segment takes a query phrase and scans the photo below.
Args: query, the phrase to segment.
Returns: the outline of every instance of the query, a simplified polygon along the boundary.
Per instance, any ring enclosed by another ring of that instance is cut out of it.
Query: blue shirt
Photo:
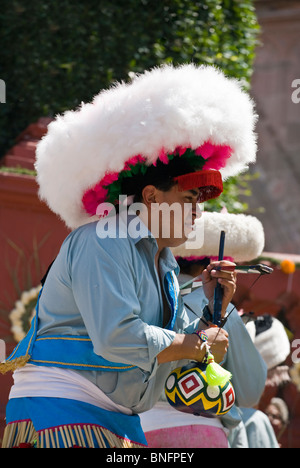
[[[191,332],[197,328],[199,320],[190,321],[184,307],[179,293],[178,304],[169,304],[172,311],[169,323],[163,329],[163,306],[162,293],[166,293],[171,278],[174,287],[178,288],[177,277],[179,268],[170,250],[166,248],[160,253],[159,268],[164,291],[162,292],[154,260],[158,247],[155,238],[143,227],[139,236],[121,235],[123,231],[135,218],[129,217],[125,225],[117,215],[116,219],[117,235],[100,238],[97,233],[98,223],[90,223],[75,230],[65,240],[58,255],[49,272],[39,303],[39,315],[38,336],[57,335],[89,335],[93,344],[94,352],[110,361],[132,365],[137,367],[127,372],[78,371],[95,384],[115,402],[130,408],[135,412],[145,411],[154,405],[162,391],[166,379],[172,367],[172,362],[158,365],[157,355],[172,343],[176,333]],[[176,305],[177,315],[173,314]]]

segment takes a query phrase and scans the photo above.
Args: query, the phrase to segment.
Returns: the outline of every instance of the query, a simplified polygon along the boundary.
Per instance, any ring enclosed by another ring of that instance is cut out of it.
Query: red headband
[[[205,170],[186,174],[175,177],[174,179],[178,184],[180,191],[190,190],[194,188],[198,188],[201,189],[200,197],[199,198],[199,202],[204,202],[210,199],[217,198],[223,191],[223,184],[221,174],[219,171],[213,170]]]

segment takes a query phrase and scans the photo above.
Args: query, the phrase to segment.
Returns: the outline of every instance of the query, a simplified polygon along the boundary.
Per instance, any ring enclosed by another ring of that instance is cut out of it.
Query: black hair
[[[198,259],[188,260],[182,257],[177,257],[176,260],[180,268],[181,273],[190,274],[190,268],[196,265],[200,267],[202,265],[205,269],[210,263],[210,258],[206,257],[202,259]]]
[[[162,191],[169,191],[176,183],[174,180],[175,177],[192,172],[196,170],[195,166],[190,163],[192,162],[182,157],[176,156],[166,164],[158,160],[156,166],[151,165],[144,174],[140,173],[131,177],[124,178],[122,182],[122,193],[128,195],[134,195],[134,202],[142,202],[142,190],[148,185],[152,185]]]

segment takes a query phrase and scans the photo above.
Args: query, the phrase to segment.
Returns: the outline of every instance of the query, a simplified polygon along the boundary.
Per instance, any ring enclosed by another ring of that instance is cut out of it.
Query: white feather
[[[194,257],[218,257],[220,236],[221,231],[225,230],[225,240],[224,257],[230,257],[237,262],[243,262],[252,260],[258,257],[263,252],[265,241],[264,230],[260,221],[255,217],[249,215],[209,212],[204,212],[201,217],[196,220],[194,228],[204,234],[194,237],[199,241],[185,243],[178,247],[172,249],[174,256],[183,258]]]
[[[106,172],[121,171],[127,159],[139,154],[145,156],[149,165],[154,162],[162,148],[171,152],[178,146],[190,146],[194,149],[210,139],[211,143],[230,145],[233,149],[233,153],[222,173],[223,178],[238,174],[256,159],[256,137],[254,130],[257,117],[254,110],[254,105],[248,94],[243,91],[238,81],[226,78],[222,72],[212,67],[190,65],[175,67],[170,65],[159,67],[134,78],[131,84],[116,84],[96,96],[92,103],[84,104],[78,109],[57,117],[49,126],[47,135],[42,139],[37,148],[36,159],[37,180],[40,188],[39,192],[41,199],[45,200],[51,209],[61,217],[71,229],[92,220],[84,210],[81,202],[84,192],[102,179]]]

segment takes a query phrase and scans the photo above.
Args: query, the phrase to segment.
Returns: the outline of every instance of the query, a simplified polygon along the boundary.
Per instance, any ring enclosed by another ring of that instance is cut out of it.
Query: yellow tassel
[[[214,361],[214,359],[213,355],[209,353],[207,357],[208,361],[206,371],[206,375],[207,381],[210,386],[223,386],[231,379],[232,375],[230,372],[223,368],[218,364]]]
[[[21,356],[10,361],[7,361],[0,363],[0,373],[3,374],[4,374],[10,371],[14,371],[18,368],[23,367],[26,365],[30,358],[29,354],[24,356]]]

